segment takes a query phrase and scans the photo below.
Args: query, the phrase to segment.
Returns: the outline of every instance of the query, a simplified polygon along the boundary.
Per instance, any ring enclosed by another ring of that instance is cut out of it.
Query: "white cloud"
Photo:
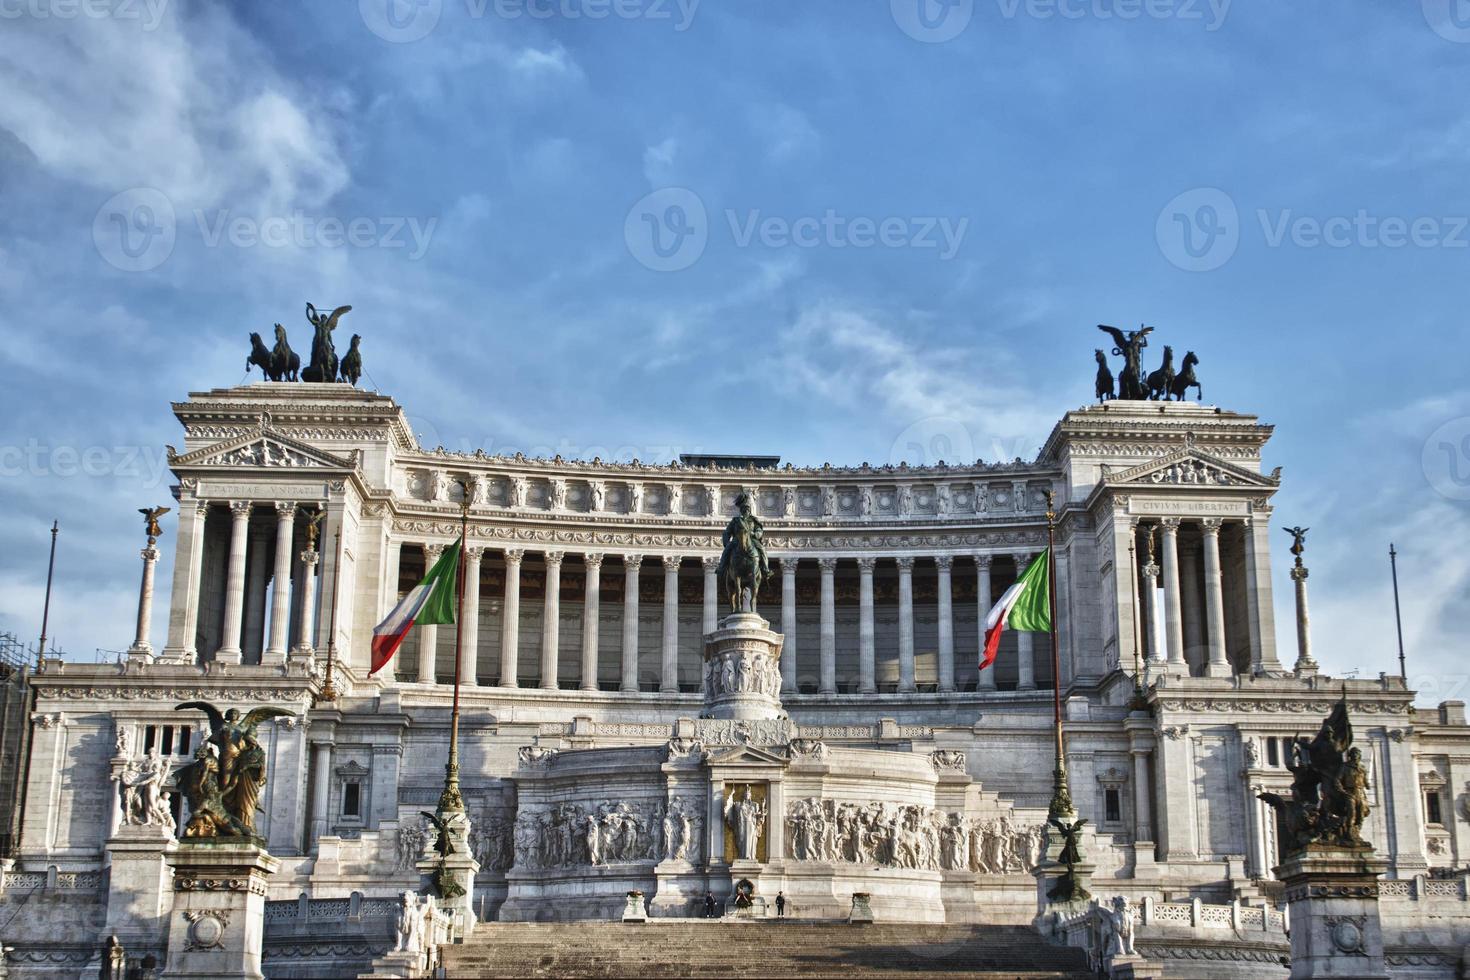
[[[680,145],[678,138],[670,136],[657,144],[646,148],[643,155],[643,173],[650,185],[656,188],[666,186],[671,182]]]
[[[765,152],[768,162],[779,165],[816,153],[820,146],[820,136],[804,112],[784,103],[777,103],[772,105],[752,109],[750,113],[750,126],[765,144]]]

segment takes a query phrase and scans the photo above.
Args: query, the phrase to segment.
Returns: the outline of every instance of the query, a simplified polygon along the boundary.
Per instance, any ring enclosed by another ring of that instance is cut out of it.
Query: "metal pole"
[[[338,697],[333,680],[335,660],[336,623],[342,554],[340,543],[340,525],[334,533],[334,571],[329,622],[329,640],[324,681],[318,702],[335,702]]]
[[[1056,565],[1054,545],[1055,520],[1054,491],[1047,490],[1048,567],[1048,586],[1051,622],[1052,663],[1054,680],[1054,718],[1055,752],[1054,787],[1049,809],[1049,819],[1071,818],[1075,813],[1067,785],[1062,711],[1060,694],[1061,680],[1059,646],[1059,627],[1057,610]]]
[[[1395,546],[1391,543],[1390,550],[1398,645],[1401,679],[1407,684],[1406,662],[1401,613],[1400,599]]]
[[[37,673],[41,671],[43,666],[47,639],[47,632],[49,621],[49,608],[51,597],[59,522],[54,520],[51,532],[51,540],[46,589],[43,607],[43,616],[37,658]]]
[[[461,540],[459,549],[457,575],[456,649],[454,673],[449,752],[445,775],[445,785],[439,801],[439,814],[463,813],[464,807],[459,785],[458,742],[460,711],[460,690],[463,655],[463,612],[464,596],[465,548],[470,497],[469,487],[462,483],[463,491],[461,506]]]
[[[1141,648],[1141,628],[1142,622],[1137,583],[1136,545],[1133,539],[1134,532],[1130,530],[1129,554],[1130,558],[1129,573],[1131,606],[1133,614],[1133,621],[1135,680],[1134,693],[1129,710],[1147,710],[1147,702],[1143,682],[1143,668]]]

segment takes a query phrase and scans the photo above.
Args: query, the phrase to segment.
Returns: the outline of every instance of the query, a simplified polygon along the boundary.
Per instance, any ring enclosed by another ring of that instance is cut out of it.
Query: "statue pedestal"
[[[123,826],[105,843],[110,859],[106,920],[102,933],[106,936],[116,936],[129,954],[138,957],[151,953],[162,963],[168,943],[168,915],[174,903],[168,859],[180,847],[168,827],[156,826]]]
[[[1313,844],[1306,850],[1287,859],[1276,870],[1276,876],[1285,883],[1285,896],[1290,910],[1291,980],[1332,977],[1336,980],[1387,980],[1379,906],[1379,878],[1387,868],[1387,862],[1374,857],[1371,847],[1349,848]]]
[[[263,980],[261,961],[267,879],[281,864],[258,844],[244,838],[200,838],[184,843],[165,857],[173,872],[173,910],[168,919],[168,958],[164,978]]]
[[[471,854],[468,845],[470,825],[467,815],[462,812],[450,812],[443,817],[448,821],[455,852],[441,859],[437,853],[430,852],[416,863],[416,869],[427,878],[425,890],[436,891],[435,879],[439,872],[441,860],[448,878],[462,893],[453,897],[440,896],[438,900],[439,909],[451,917],[451,936],[454,941],[463,941],[473,933],[477,920],[474,904],[475,876],[480,867]]]
[[[1108,980],[1161,980],[1165,976],[1163,965],[1149,961],[1138,954],[1112,956],[1108,962],[1107,973]]]
[[[756,614],[747,612],[728,615],[705,640],[704,688],[707,717],[722,720],[771,720],[785,717],[780,697],[781,682],[779,660],[784,638],[771,630],[768,622]]]

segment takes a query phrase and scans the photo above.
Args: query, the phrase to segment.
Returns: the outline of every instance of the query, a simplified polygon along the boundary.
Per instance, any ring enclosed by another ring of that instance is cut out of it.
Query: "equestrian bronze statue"
[[[722,535],[723,550],[717,573],[724,583],[732,612],[750,611],[756,612],[759,591],[764,581],[772,575],[763,541],[764,532],[762,522],[753,514],[753,502],[747,493],[742,492],[736,499],[737,514],[731,519]]]
[[[1138,401],[1151,400],[1166,401],[1170,400],[1183,401],[1192,387],[1202,401],[1202,388],[1195,369],[1200,362],[1195,352],[1189,350],[1178,370],[1174,364],[1174,347],[1165,346],[1162,366],[1146,375],[1142,365],[1142,352],[1155,328],[1143,326],[1138,331],[1125,331],[1101,323],[1097,328],[1114,338],[1113,355],[1124,357],[1123,369],[1115,380],[1103,349],[1096,350],[1095,355],[1098,366],[1095,394],[1101,404],[1113,399]]]

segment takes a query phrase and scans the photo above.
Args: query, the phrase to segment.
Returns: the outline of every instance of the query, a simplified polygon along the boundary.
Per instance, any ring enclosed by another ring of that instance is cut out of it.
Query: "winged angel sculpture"
[[[184,829],[184,837],[256,837],[255,817],[265,779],[265,753],[256,736],[256,728],[261,722],[272,718],[290,716],[291,712],[275,707],[256,708],[243,715],[234,707],[222,713],[216,706],[202,701],[191,701],[177,706],[175,710],[197,709],[207,713],[210,723],[210,737],[199,744],[192,763],[179,771],[178,778],[189,804],[190,818]]]

